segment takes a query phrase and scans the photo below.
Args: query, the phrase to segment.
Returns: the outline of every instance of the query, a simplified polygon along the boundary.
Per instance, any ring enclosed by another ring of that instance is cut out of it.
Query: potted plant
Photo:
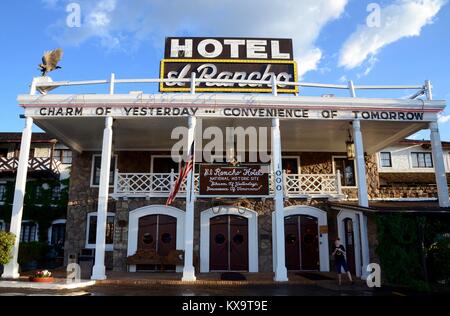
[[[51,272],[47,270],[43,270],[41,271],[37,271],[34,275],[29,277],[29,280],[32,282],[45,283],[50,283],[54,282],[54,279]]]

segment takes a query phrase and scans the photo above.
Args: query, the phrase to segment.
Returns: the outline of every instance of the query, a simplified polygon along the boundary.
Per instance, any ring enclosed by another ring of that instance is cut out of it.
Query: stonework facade
[[[86,245],[87,213],[97,212],[98,188],[91,186],[92,160],[95,153],[89,152],[78,154],[74,152],[67,219],[67,237],[65,245],[66,260],[76,260]],[[216,206],[226,205],[243,207],[258,212],[258,236],[259,272],[272,272],[272,213],[274,209],[274,201],[270,199],[199,199],[195,202],[194,235],[194,262],[198,262],[200,254],[200,216],[201,212]],[[114,200],[110,197],[108,211],[115,214],[113,251],[106,254],[106,268],[118,271],[127,271],[126,263],[128,243],[128,229],[129,213],[139,208],[150,205],[165,205],[167,198],[134,198]],[[301,164],[301,173],[316,174],[333,174],[333,162],[332,157],[338,155],[342,157],[343,153],[299,153]],[[117,166],[120,172],[150,172],[150,163],[152,154],[162,155],[166,153],[132,152],[119,152]],[[327,211],[329,249],[331,249],[332,243],[338,235],[337,222],[337,212],[330,209],[327,205],[327,199],[285,199],[285,207],[296,205],[308,205]],[[366,166],[368,190],[370,198],[392,195],[397,196],[404,193],[390,193],[387,188],[380,188],[380,179],[375,156],[366,156]],[[376,232],[376,224],[373,217],[368,216],[368,222],[370,253],[371,260],[376,261],[375,247],[377,243]],[[357,188],[344,188],[344,193],[348,199],[357,198]],[[181,210],[185,211],[185,198],[177,198],[172,206]],[[430,190],[423,188],[423,194],[432,194]],[[420,188],[410,189],[420,192]]]

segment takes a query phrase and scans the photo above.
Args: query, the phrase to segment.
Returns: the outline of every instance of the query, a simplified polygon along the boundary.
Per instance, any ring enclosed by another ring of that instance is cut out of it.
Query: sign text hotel
[[[297,93],[298,87],[284,85],[283,82],[297,82],[296,64],[293,58],[292,39],[255,39],[233,38],[166,38],[165,58],[161,63],[160,78],[165,79],[190,79],[192,73],[196,73],[196,78],[201,79],[270,81],[274,75],[278,82],[278,93]],[[267,84],[249,83],[199,82],[195,90],[199,92],[272,92],[271,86]],[[190,88],[190,82],[166,82],[160,84],[160,92],[188,92]]]

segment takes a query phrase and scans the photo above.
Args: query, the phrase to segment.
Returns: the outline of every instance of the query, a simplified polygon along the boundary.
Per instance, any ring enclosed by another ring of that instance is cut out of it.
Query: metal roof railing
[[[34,96],[38,90],[41,94],[46,94],[50,91],[59,87],[94,85],[109,85],[109,94],[114,96],[115,86],[118,84],[137,84],[154,83],[158,84],[163,83],[190,83],[190,90],[191,94],[195,94],[197,85],[201,83],[220,83],[256,85],[266,85],[272,88],[272,95],[278,96],[278,85],[289,86],[295,86],[307,88],[319,88],[348,90],[351,97],[356,97],[356,91],[361,90],[416,90],[412,95],[407,98],[411,99],[415,99],[424,94],[428,100],[432,100],[432,86],[430,81],[427,79],[423,85],[354,85],[353,81],[350,81],[346,84],[331,84],[300,82],[278,82],[276,77],[272,76],[271,80],[252,80],[220,79],[198,78],[193,72],[191,78],[175,79],[116,79],[115,75],[113,72],[109,79],[103,80],[73,81],[61,81],[55,82],[38,80],[44,77],[34,78],[31,85],[30,94]]]

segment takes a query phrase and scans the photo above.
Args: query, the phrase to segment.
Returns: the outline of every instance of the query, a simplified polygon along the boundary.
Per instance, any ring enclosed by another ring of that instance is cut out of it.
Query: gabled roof
[[[399,141],[398,144],[403,145],[420,145],[431,146],[431,142],[428,140],[417,140],[409,139],[406,139]],[[443,141],[442,143],[442,147],[450,149],[450,142],[446,141]]]
[[[0,133],[0,143],[21,143],[22,133],[6,132],[2,133]],[[59,142],[57,140],[46,133],[33,133],[32,136],[32,142],[35,143],[55,143]]]

